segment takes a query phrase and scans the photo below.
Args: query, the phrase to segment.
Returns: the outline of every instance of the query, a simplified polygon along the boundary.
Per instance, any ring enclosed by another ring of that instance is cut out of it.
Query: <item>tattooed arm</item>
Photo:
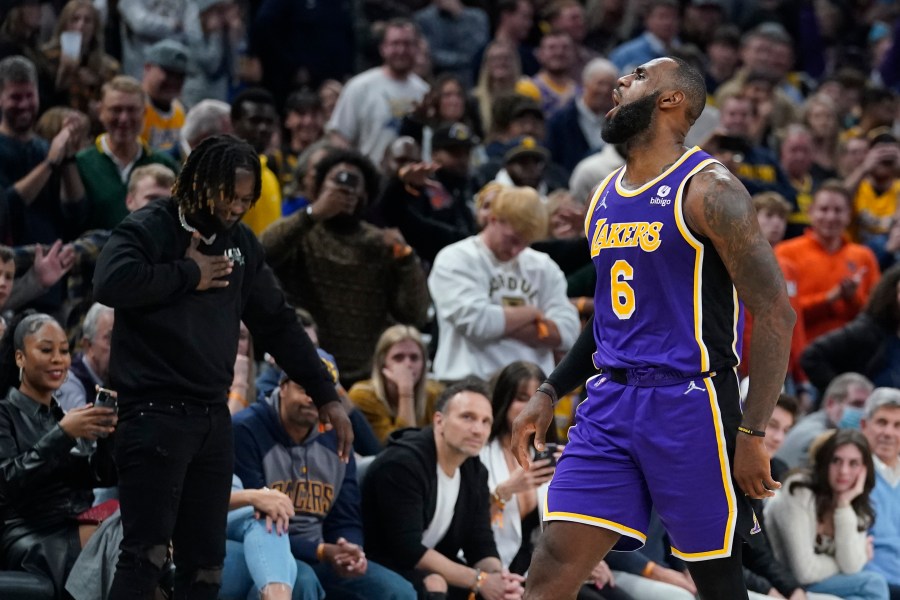
[[[692,177],[684,205],[684,216],[690,228],[710,239],[728,270],[738,294],[753,317],[753,334],[750,350],[750,385],[742,421],[743,427],[764,431],[783,385],[787,366],[792,332],[796,317],[790,305],[783,277],[769,244],[760,232],[754,209],[744,186],[721,165],[714,165]],[[743,491],[755,498],[774,495],[770,490],[780,487],[771,479],[769,461],[762,438],[738,433],[733,474]]]

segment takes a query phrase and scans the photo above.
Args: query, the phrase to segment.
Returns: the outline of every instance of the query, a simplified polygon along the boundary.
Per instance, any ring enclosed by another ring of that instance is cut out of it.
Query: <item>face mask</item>
[[[839,428],[844,429],[859,429],[861,418],[863,414],[863,409],[861,408],[849,406],[845,406],[843,410],[842,416],[838,424]]]

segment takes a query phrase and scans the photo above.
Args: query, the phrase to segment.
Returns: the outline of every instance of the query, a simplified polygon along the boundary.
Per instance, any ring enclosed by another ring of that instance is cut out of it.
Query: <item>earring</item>
[[[23,376],[23,368],[21,365],[19,368],[19,380],[21,383]]]

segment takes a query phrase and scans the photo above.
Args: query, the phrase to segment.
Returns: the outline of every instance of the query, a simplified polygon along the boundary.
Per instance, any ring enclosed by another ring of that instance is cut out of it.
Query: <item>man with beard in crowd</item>
[[[530,567],[525,599],[573,599],[597,562],[611,550],[635,550],[646,542],[651,507],[656,510],[671,538],[674,555],[686,561],[701,598],[731,600],[748,597],[741,566],[741,545],[763,538],[748,500],[770,496],[781,485],[772,479],[763,437],[784,379],[794,319],[780,269],[758,225],[748,193],[727,169],[698,148],[685,149],[684,137],[705,106],[706,89],[701,73],[677,58],[657,58],[619,79],[603,136],[608,144],[625,144],[627,163],[602,181],[589,206],[586,229],[597,274],[594,317],[560,365],[538,389],[513,424],[513,448],[520,464],[529,469],[528,438],[541,451],[557,400],[587,380],[587,400],[577,407],[576,422],[549,489],[543,516],[547,522]],[[742,415],[735,370],[739,360],[740,297],[755,318],[749,394]]]

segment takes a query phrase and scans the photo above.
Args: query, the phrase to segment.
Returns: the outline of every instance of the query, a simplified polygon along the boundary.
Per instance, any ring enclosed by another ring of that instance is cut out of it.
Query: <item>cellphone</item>
[[[117,413],[117,397],[115,391],[98,386],[96,388],[96,396],[94,406],[101,407],[111,408]],[[99,433],[96,437],[107,437],[107,433]],[[105,424],[111,425],[111,421]]]
[[[537,461],[550,458],[550,462],[548,466],[556,466],[556,459],[555,454],[558,449],[558,445],[554,443],[545,443],[545,449],[542,451],[536,451],[534,454],[534,461]]]
[[[355,188],[359,182],[359,176],[353,172],[342,170],[337,173],[335,178],[335,182],[341,185],[347,186],[353,188]]]

